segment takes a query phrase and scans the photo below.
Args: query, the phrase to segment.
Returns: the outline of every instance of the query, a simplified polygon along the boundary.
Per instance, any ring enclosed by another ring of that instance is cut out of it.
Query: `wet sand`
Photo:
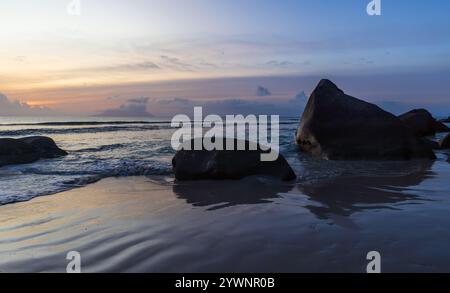
[[[316,184],[282,183],[262,178],[250,178],[240,181],[176,183],[166,178],[131,177],[106,179],[83,188],[0,207],[0,272],[65,272],[67,263],[66,254],[70,251],[81,252],[82,272],[361,272],[365,272],[367,263],[366,254],[374,249],[382,254],[382,272],[450,272],[450,188],[448,182],[449,175],[439,164],[448,164],[443,160],[435,164],[426,165],[419,171],[399,177],[341,177],[322,181]]]

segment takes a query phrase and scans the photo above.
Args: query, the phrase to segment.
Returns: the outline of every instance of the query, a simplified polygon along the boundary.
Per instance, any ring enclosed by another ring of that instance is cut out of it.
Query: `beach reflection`
[[[295,186],[297,191],[306,195],[312,203],[304,206],[319,219],[340,219],[347,218],[356,212],[362,212],[367,210],[380,209],[401,209],[401,205],[405,203],[412,204],[419,204],[420,202],[432,200],[424,196],[420,197],[407,191],[419,185],[425,180],[434,176],[434,174],[431,169],[434,163],[434,161],[412,161],[399,164],[399,174],[395,175],[383,176],[379,174],[375,176],[341,176],[312,184],[299,185]],[[391,169],[389,173],[395,173],[396,170]]]
[[[249,177],[244,179],[233,181],[229,180],[225,181],[202,181],[180,182],[174,184],[173,189],[174,193],[181,199],[185,199],[188,204],[199,207],[210,207],[206,210],[215,210],[238,205],[260,204],[272,202],[274,199],[279,198],[281,193],[289,192],[293,188],[294,184],[285,183],[265,178]]]
[[[319,219],[324,220],[349,221],[343,219],[349,217],[356,212],[378,209],[389,209],[393,210],[400,209],[402,204],[418,204],[422,202],[432,200],[424,196],[419,196],[409,192],[425,180],[434,176],[432,169],[434,161],[420,161],[398,162],[394,164],[381,164],[379,170],[371,175],[363,174],[358,176],[354,173],[344,174],[326,179],[321,179],[312,183],[310,182],[286,183],[259,177],[251,177],[235,181],[202,181],[178,182],[173,185],[173,191],[177,197],[196,207],[206,207],[210,211],[240,205],[272,203],[275,199],[282,198],[287,193],[301,201],[303,207],[307,209]],[[389,168],[389,172],[384,170],[382,168]],[[346,223],[351,227],[351,223]]]

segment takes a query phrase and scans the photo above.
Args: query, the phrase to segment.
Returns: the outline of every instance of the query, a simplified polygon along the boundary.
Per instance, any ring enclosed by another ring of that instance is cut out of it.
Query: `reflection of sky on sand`
[[[409,162],[403,164],[410,164],[418,169],[409,174],[393,176],[380,175],[376,176],[357,176],[339,177],[326,180],[314,184],[298,185],[297,190],[307,196],[312,203],[306,206],[304,206],[321,219],[333,218],[333,216],[342,216],[347,217],[356,212],[360,212],[371,209],[401,209],[402,204],[420,203],[422,201],[431,200],[426,195],[420,196],[407,191],[409,188],[413,188],[419,185],[427,179],[433,177],[432,166],[434,162],[428,161],[418,161],[414,163]]]
[[[383,272],[425,272],[450,271],[450,254],[447,249],[450,244],[449,197],[450,193],[446,158],[441,156],[437,162],[409,162],[397,169],[388,164],[390,173],[382,168],[371,168],[372,176],[358,175],[358,163],[350,163],[354,172],[344,172],[339,176],[313,182],[300,180],[296,183],[281,183],[273,179],[253,177],[238,181],[198,182],[186,182],[178,183],[167,177],[106,179],[92,185],[53,196],[36,198],[31,201],[0,207],[0,271],[65,271],[65,252],[72,250],[81,251],[85,272],[344,272],[364,272],[367,251],[377,250],[383,255]]]
[[[373,162],[371,176],[361,174],[357,168],[362,168],[371,162],[326,162],[334,165],[334,170],[329,170],[334,177],[311,182],[283,183],[265,178],[249,178],[237,181],[217,181],[179,182],[173,185],[173,191],[180,198],[185,199],[187,203],[200,207],[208,207],[209,211],[239,205],[270,203],[286,196],[293,198],[302,198],[302,205],[309,210],[320,219],[326,219],[341,216],[347,217],[356,212],[362,212],[369,209],[399,209],[403,202],[416,203],[432,199],[414,193],[414,188],[427,179],[433,178],[433,161],[413,161],[411,162],[389,162],[383,163]],[[304,166],[314,173],[314,166]],[[371,168],[364,167],[366,171]],[[341,173],[340,177],[335,175]]]
[[[246,179],[235,181],[205,181],[183,182],[176,183],[173,187],[174,193],[180,198],[185,199],[188,204],[199,207],[207,207],[209,211],[238,205],[271,203],[275,199],[279,198],[281,194],[290,191],[292,188],[293,184],[283,183],[269,179],[255,178],[246,178]]]
[[[407,210],[409,206],[440,201],[435,196],[450,194],[449,186],[439,174],[446,174],[446,162],[440,159],[436,162],[424,160],[404,162],[326,162],[322,161],[316,166],[316,160],[309,158],[302,161],[303,167],[310,172],[311,177],[318,178],[317,173],[328,167],[327,173],[330,178],[313,181],[307,181],[309,174],[300,175],[300,182],[290,184],[252,178],[239,181],[207,182],[186,182],[175,184],[172,189],[179,198],[185,199],[187,203],[197,207],[205,207],[210,211],[240,205],[271,203],[297,205],[306,209],[314,215],[317,219],[349,229],[358,229],[359,227],[352,218],[353,214],[369,211],[389,210],[396,211]],[[306,182],[301,182],[303,178]]]

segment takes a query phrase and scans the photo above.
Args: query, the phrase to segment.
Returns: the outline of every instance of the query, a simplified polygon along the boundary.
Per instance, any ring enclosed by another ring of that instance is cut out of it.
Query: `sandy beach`
[[[237,181],[176,183],[169,177],[143,177],[109,178],[83,188],[0,207],[0,272],[65,272],[67,263],[66,254],[70,251],[77,251],[81,254],[82,272],[365,272],[367,252],[375,250],[381,252],[383,272],[450,272],[450,265],[449,204],[447,179],[449,174],[434,172],[448,162],[440,161],[433,165],[425,164],[418,172],[398,177],[343,177],[323,181],[319,184],[304,186],[294,183],[281,183],[265,178],[249,178]]]
[[[291,278],[291,274],[308,274],[450,273],[450,1],[324,0],[169,1],[69,0],[4,1],[0,1],[0,136],[0,273],[156,273],[143,281],[153,289],[161,279],[172,289],[272,288],[283,289],[287,284],[278,275],[285,273],[295,287],[304,288],[302,276]],[[345,277],[342,281],[347,291],[349,287],[368,288],[375,284],[367,282],[361,286]],[[327,283],[312,277],[313,286],[327,284],[337,288],[337,278]],[[224,278],[230,273],[242,274],[245,278]],[[212,275],[189,278],[188,274]]]

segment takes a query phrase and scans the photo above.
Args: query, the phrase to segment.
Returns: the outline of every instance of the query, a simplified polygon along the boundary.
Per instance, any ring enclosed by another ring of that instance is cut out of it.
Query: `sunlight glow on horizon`
[[[450,70],[450,22],[445,12],[450,10],[450,2],[442,1],[437,5],[430,5],[422,1],[410,1],[402,0],[383,3],[383,17],[367,17],[365,9],[368,0],[345,2],[334,0],[301,0],[268,1],[246,0],[241,1],[209,0],[137,0],[130,2],[115,0],[82,0],[81,16],[69,16],[65,9],[70,0],[41,0],[31,1],[3,0],[0,5],[0,38],[5,40],[0,48],[0,91],[12,99],[21,101],[33,106],[41,106],[70,111],[85,111],[86,105],[96,110],[113,105],[111,101],[105,102],[109,95],[133,96],[140,95],[170,98],[172,94],[195,96],[201,99],[250,98],[254,84],[238,87],[240,91],[190,89],[185,82],[208,79],[295,76],[357,76],[372,75],[387,79],[389,74],[437,75]],[[301,87],[282,90],[281,80],[275,97],[287,99]],[[164,88],[165,82],[183,81],[185,92]],[[399,90],[393,87],[392,92],[383,93],[383,98],[400,99],[393,94]],[[411,92],[412,99],[420,99],[419,93]],[[440,95],[433,98],[442,100],[446,97]],[[444,83],[439,92],[446,92]]]

